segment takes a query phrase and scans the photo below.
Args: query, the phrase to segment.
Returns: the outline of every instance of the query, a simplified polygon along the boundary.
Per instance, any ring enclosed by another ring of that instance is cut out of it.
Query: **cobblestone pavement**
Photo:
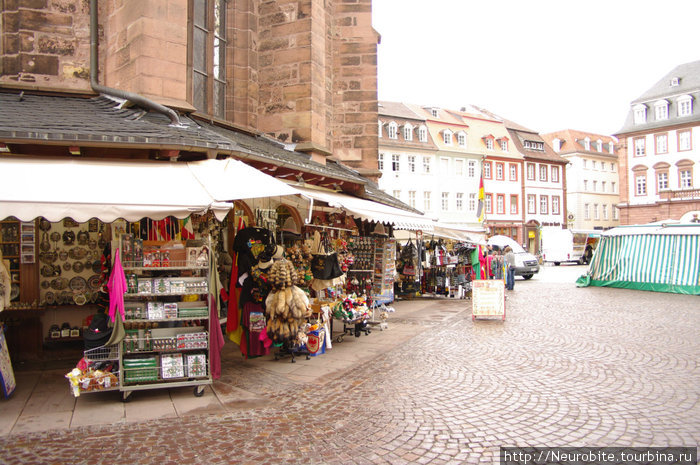
[[[265,402],[228,412],[137,423],[53,431],[0,438],[0,463],[15,464],[323,464],[435,464],[498,463],[499,446],[697,446],[700,439],[700,372],[698,368],[700,313],[700,297],[619,289],[577,288],[571,284],[582,268],[550,267],[532,281],[516,280],[515,290],[508,293],[506,321],[475,321],[463,310],[440,323],[392,320],[391,325],[422,324],[425,330],[398,347],[319,384],[303,384],[267,373],[226,372],[237,388],[257,393]],[[464,301],[435,301],[446,310],[465,309]]]

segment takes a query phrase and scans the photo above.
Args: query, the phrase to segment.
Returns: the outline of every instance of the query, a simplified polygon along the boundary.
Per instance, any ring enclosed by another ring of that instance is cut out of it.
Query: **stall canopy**
[[[591,285],[700,295],[700,225],[680,224],[649,224],[651,225],[617,227],[602,233],[587,274],[578,279],[577,284],[580,288]]]
[[[215,201],[224,202],[233,200],[292,195],[299,193],[295,188],[238,160],[232,159],[223,160],[206,160],[186,163],[194,175],[210,194]]]
[[[306,197],[325,202],[330,206],[344,209],[350,214],[361,219],[378,222],[392,224],[395,229],[433,231],[433,222],[430,218],[403,210],[372,201],[334,192],[311,189],[303,187],[293,187],[300,193]]]
[[[232,207],[232,200],[263,196],[289,194],[288,186],[280,181],[236,160],[208,160],[200,162],[186,162],[36,158],[9,158],[0,158],[0,171],[2,178],[0,185],[0,219],[13,216],[25,222],[41,216],[51,221],[58,221],[68,216],[81,223],[94,217],[108,223],[120,218],[130,221],[137,221],[145,217],[160,219],[169,216],[180,218],[210,210],[221,220]]]
[[[439,237],[443,237],[459,241],[470,242],[477,244],[486,244],[485,235],[485,231],[482,227],[478,229],[474,228],[467,228],[445,223],[435,222],[433,234]]]

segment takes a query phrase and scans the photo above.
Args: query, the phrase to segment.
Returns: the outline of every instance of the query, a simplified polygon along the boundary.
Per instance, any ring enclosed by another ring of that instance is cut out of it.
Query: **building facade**
[[[557,229],[567,228],[567,187],[565,174],[567,161],[553,150],[538,133],[507,120],[505,123],[514,145],[524,158],[524,166],[522,184],[522,208],[524,215],[523,245],[525,249],[534,254],[540,253],[541,237],[542,232],[550,228]]]
[[[380,101],[379,106],[379,122],[378,126],[379,144],[378,167],[381,174],[378,184],[383,191],[406,203],[412,207],[423,211],[426,206],[424,193],[432,183],[427,180],[433,176],[437,149],[426,124],[426,120],[402,103]],[[432,213],[432,205],[427,205],[431,208]]]
[[[99,84],[140,95],[179,111],[202,115],[223,125],[269,135],[322,163],[330,156],[371,177],[376,176],[377,140],[377,83],[376,54],[379,37],[371,26],[371,0],[318,2],[314,0],[253,2],[246,1],[128,0],[120,2],[71,0],[56,1],[4,2],[0,27],[0,84],[9,87],[91,94],[91,71]],[[91,65],[90,28],[90,6],[93,2],[98,9],[98,69]]]
[[[639,224],[668,220],[680,220],[689,221],[700,217],[700,112],[697,105],[700,94],[700,60],[678,66],[638,98],[633,100],[623,128],[616,134],[620,141],[620,224]]]
[[[569,229],[580,230],[607,229],[620,225],[618,206],[620,195],[620,185],[618,155],[616,145],[617,141],[614,137],[568,129],[542,135],[543,139],[550,145],[554,151],[568,162],[566,166],[566,220]]]

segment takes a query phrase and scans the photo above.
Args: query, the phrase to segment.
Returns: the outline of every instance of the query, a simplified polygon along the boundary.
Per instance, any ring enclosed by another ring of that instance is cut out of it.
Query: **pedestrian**
[[[503,280],[503,264],[504,266],[502,251],[494,251],[491,267],[493,278],[499,280]]]
[[[486,259],[487,279],[490,279],[488,280],[494,279],[494,274],[495,276],[493,265],[494,267],[494,256],[495,252],[490,247],[488,250],[488,256],[487,254]]]
[[[506,264],[506,288],[513,291],[514,287],[515,258],[515,256],[510,246],[509,246],[504,249],[505,254],[504,256],[504,260]]]

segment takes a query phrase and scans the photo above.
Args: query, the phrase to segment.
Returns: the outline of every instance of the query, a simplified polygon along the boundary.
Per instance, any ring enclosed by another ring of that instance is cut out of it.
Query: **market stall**
[[[87,348],[79,369],[83,374],[71,377],[76,394],[109,388],[129,392],[133,390],[207,384],[217,372],[214,335],[221,333],[216,322],[219,307],[215,266],[223,249],[218,243],[224,221],[235,199],[266,195],[289,195],[296,192],[287,185],[236,160],[209,160],[185,163],[117,160],[22,158],[0,158],[4,179],[0,187],[1,251],[11,251],[9,267],[13,286],[10,305],[0,315],[8,328],[8,347],[18,358],[43,358],[48,343],[76,341],[87,346],[93,323],[108,305],[113,326],[108,331],[119,336],[108,343],[101,354]],[[123,286],[122,293],[107,295],[105,286],[119,268],[135,287]],[[100,370],[99,376],[83,376]],[[195,260],[190,262],[189,248]]]

